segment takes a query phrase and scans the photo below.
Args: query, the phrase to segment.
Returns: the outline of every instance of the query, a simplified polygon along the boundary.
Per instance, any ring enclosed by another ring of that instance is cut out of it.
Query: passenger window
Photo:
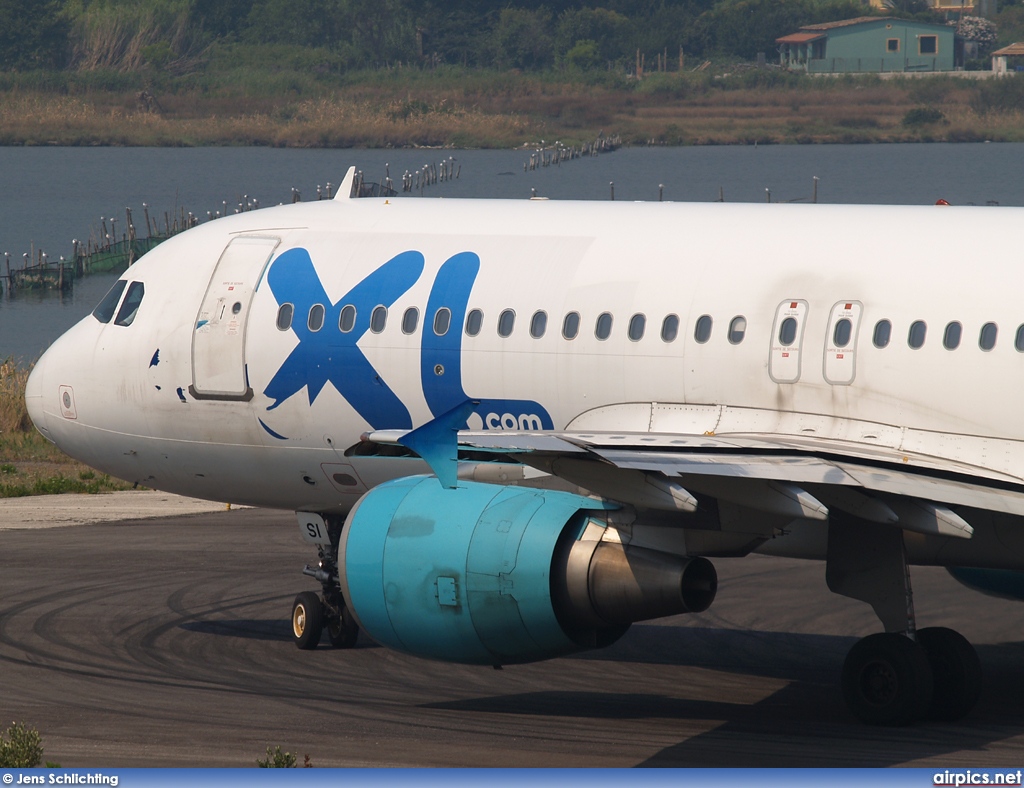
[[[667,343],[671,343],[676,339],[678,334],[679,320],[678,316],[671,314],[664,318],[661,333],[662,340]]]
[[[792,345],[796,338],[798,325],[796,319],[792,317],[787,317],[781,323],[779,331],[779,340],[781,345],[787,347]]]
[[[731,321],[728,334],[728,341],[733,344],[738,344],[743,341],[747,325],[746,317],[738,316]]]
[[[286,303],[281,305],[278,312],[276,324],[278,329],[282,331],[286,331],[291,327],[294,310],[292,303]]]
[[[638,313],[633,315],[630,320],[627,333],[630,340],[636,342],[643,338],[645,331],[646,319],[643,314]]]
[[[413,334],[416,330],[418,326],[418,309],[414,307],[410,307],[404,312],[402,323],[402,330],[404,334]]]
[[[373,333],[380,333],[385,329],[387,318],[387,308],[382,305],[377,305],[371,314],[370,329]]]
[[[536,311],[531,320],[530,331],[531,337],[536,338],[542,338],[546,331],[547,316],[545,311]]]
[[[836,348],[844,348],[849,344],[852,333],[852,324],[849,318],[841,318],[835,325],[833,335],[833,342]]]
[[[575,339],[578,334],[580,323],[580,316],[578,312],[570,312],[566,314],[563,323],[562,336],[569,341]]]
[[[436,336],[444,336],[449,330],[451,318],[451,311],[446,307],[442,307],[437,310],[434,317],[433,330]]]
[[[979,345],[982,350],[989,351],[993,349],[996,343],[998,329],[995,323],[990,322],[983,325],[979,338]]]
[[[960,323],[955,321],[948,323],[944,331],[943,342],[944,347],[948,350],[953,350],[959,347],[962,334],[962,327]]]
[[[877,322],[874,328],[873,337],[873,344],[880,349],[887,347],[891,339],[891,321],[884,319]]]
[[[512,334],[514,328],[515,318],[515,310],[507,309],[500,314],[498,321],[498,333],[500,337],[507,338]]]
[[[325,313],[325,309],[323,305],[319,304],[314,304],[309,311],[307,321],[307,327],[312,332],[316,332],[320,331],[323,325]]]
[[[343,333],[348,333],[352,331],[355,325],[357,313],[356,309],[354,305],[348,304],[342,308],[339,319],[339,330]]]
[[[917,320],[912,323],[908,335],[908,344],[913,349],[918,349],[922,347],[925,342],[927,327],[924,321]]]
[[[595,327],[595,335],[597,339],[602,341],[607,340],[610,335],[613,321],[612,315],[605,311],[598,316]]]
[[[695,341],[701,344],[706,343],[710,338],[712,332],[713,322],[712,318],[708,315],[702,315],[697,321],[695,326],[694,335]]]
[[[1015,349],[1019,352],[1024,353],[1024,324],[1018,327],[1015,338]]]
[[[473,337],[477,336],[482,327],[483,312],[479,309],[473,309],[468,314],[466,320],[465,331],[466,335]]]
[[[132,282],[128,287],[127,293],[115,319],[115,324],[121,326],[129,326],[134,320],[144,295],[144,285],[140,282]]]
[[[126,280],[117,280],[94,310],[92,314],[98,321],[104,324],[109,323],[127,284]]]

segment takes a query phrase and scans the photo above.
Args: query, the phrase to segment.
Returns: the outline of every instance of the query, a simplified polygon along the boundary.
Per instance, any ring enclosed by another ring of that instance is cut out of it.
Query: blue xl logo
[[[263,391],[273,402],[267,409],[272,410],[305,387],[311,405],[328,381],[374,429],[407,429],[413,427],[410,412],[356,345],[370,327],[370,315],[377,305],[391,306],[416,283],[424,269],[424,256],[418,251],[405,251],[378,267],[334,304],[328,297],[307,250],[298,248],[284,252],[272,263],[266,279],[279,305],[290,303],[295,307],[292,329],[300,341]],[[524,430],[554,429],[551,417],[543,406],[531,400],[482,399],[468,396],[462,385],[462,333],[469,297],[480,268],[480,258],[473,252],[462,252],[451,257],[440,267],[429,295],[422,334],[420,373],[424,397],[434,418],[470,399],[479,400],[474,410],[485,429]],[[357,323],[349,333],[332,330],[312,331],[302,319],[316,303],[325,306],[324,327],[337,326],[343,306],[355,306]],[[451,310],[450,329],[441,336],[431,330],[433,317],[442,306]],[[264,425],[270,434],[281,437]]]

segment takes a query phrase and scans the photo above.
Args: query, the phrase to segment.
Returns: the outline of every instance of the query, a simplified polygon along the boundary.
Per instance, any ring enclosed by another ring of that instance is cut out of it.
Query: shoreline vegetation
[[[834,143],[1024,141],[1024,76],[978,80],[946,75],[882,78],[876,75],[816,77],[735,62],[694,71],[654,72],[639,79],[611,72],[584,74],[506,72],[447,67],[427,71],[413,68],[364,71],[329,77],[292,68],[277,71],[227,70],[209,81],[100,71],[0,73],[0,145],[123,146],[266,146],[310,148],[517,148],[557,139],[567,145],[587,143],[601,135],[620,135],[625,145],[823,144]]]
[[[0,145],[210,146],[516,148],[557,140],[570,147],[615,134],[627,145],[1024,141],[1024,74],[982,79],[996,47],[1024,39],[1024,0],[1005,0],[989,20],[931,6],[926,0],[898,0],[883,10],[871,11],[858,0],[592,0],[513,0],[499,5],[481,0],[9,0],[0,3]],[[816,76],[783,70],[777,63],[778,38],[808,25],[860,18],[867,13],[956,26],[964,72],[945,74]]]
[[[98,472],[70,458],[43,437],[33,426],[25,406],[24,393],[29,371],[9,359],[0,363],[0,498],[63,493],[93,493],[131,489],[131,484]]]

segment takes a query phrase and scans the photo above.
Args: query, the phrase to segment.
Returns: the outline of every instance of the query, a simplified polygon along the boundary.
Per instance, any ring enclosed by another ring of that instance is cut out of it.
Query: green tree
[[[250,0],[194,0],[193,15],[203,30],[219,38],[232,38],[238,36],[244,28],[248,14],[253,4]]]
[[[22,70],[46,67],[61,67],[67,63],[69,23],[60,0],[0,0],[0,69]]]
[[[347,35],[348,10],[344,0],[259,0],[251,5],[242,33],[244,39],[252,43],[277,43],[310,46],[330,47],[338,45]]]
[[[370,64],[392,63],[396,61],[412,61],[416,56],[414,28],[411,14],[402,0],[348,0],[348,23],[352,32],[351,44],[356,55],[360,60]]]
[[[564,62],[569,68],[583,71],[592,70],[601,66],[602,61],[597,43],[589,39],[584,39],[577,42],[564,56]]]
[[[719,53],[754,59],[759,52],[772,53],[776,50],[775,39],[796,30],[803,25],[863,16],[863,9],[858,0],[830,0],[824,3],[813,0],[724,0],[697,18],[691,46],[706,54]]]
[[[262,0],[251,7],[242,37],[251,43],[274,43],[343,49],[351,61],[366,65],[379,64],[398,60],[409,61],[415,58],[414,28],[411,17],[402,0]]]
[[[494,33],[495,47],[495,64],[498,68],[543,69],[551,66],[553,62],[552,18],[550,13],[544,9],[530,10],[519,8],[506,8],[501,11]]]
[[[595,66],[609,60],[620,60],[628,57],[631,47],[632,24],[628,18],[619,13],[601,8],[591,9],[584,8],[564,11],[558,18],[554,35],[554,45],[557,61],[568,60],[568,53],[580,43],[588,40],[594,47],[593,58]],[[578,51],[576,57],[577,61],[583,53]]]

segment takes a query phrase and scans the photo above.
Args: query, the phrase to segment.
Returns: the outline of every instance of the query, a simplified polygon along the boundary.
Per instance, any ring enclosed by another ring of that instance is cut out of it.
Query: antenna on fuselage
[[[347,200],[351,198],[355,179],[355,174],[356,170],[355,166],[350,166],[334,197],[335,200]]]

